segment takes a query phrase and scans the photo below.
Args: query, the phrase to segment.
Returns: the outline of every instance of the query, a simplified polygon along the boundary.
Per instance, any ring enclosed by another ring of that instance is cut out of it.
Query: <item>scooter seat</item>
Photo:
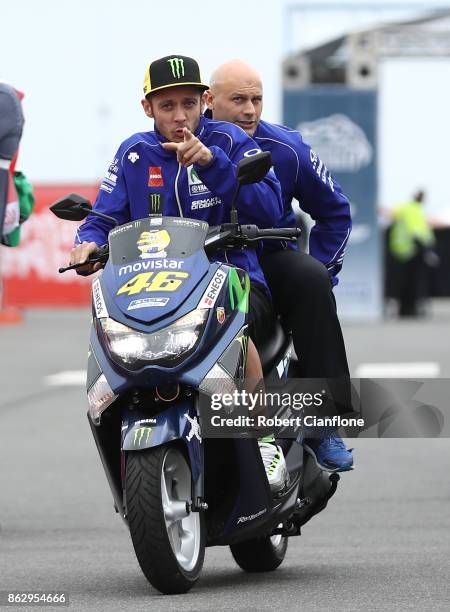
[[[280,358],[280,353],[288,338],[278,318],[271,320],[271,327],[267,334],[267,340],[261,343],[258,348],[264,374],[270,372]]]

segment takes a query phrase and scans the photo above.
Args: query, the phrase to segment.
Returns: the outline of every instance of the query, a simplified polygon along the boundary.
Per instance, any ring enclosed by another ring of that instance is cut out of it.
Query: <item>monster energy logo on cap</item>
[[[167,60],[170,65],[172,72],[174,78],[178,78],[184,77],[184,62],[183,58],[174,57],[176,58],[171,58]]]
[[[149,195],[150,207],[150,214],[161,214],[162,210],[162,202],[161,193],[155,192],[157,193],[152,193]]]
[[[208,85],[202,83],[199,66],[194,59],[186,56],[176,55],[170,55],[151,62],[144,76],[144,96],[162,89],[175,86],[185,85],[197,87],[202,90],[208,89]]]

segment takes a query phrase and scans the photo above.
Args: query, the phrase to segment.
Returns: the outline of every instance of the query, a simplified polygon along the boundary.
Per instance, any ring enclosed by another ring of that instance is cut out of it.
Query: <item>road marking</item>
[[[355,378],[435,378],[439,376],[440,372],[440,364],[436,362],[408,362],[403,363],[363,363],[356,367],[355,374]]]
[[[69,371],[64,371],[51,375],[45,377],[45,383],[49,386],[85,386],[86,382],[86,370],[67,370]]]

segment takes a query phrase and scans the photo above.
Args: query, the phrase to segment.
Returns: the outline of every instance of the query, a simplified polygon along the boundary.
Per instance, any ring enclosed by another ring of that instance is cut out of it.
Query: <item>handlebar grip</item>
[[[96,253],[93,253],[93,255],[97,257],[109,253],[109,244],[107,243],[99,247]]]
[[[271,237],[278,237],[282,239],[294,239],[301,235],[301,231],[299,228],[274,228],[270,229],[258,229],[258,237],[270,236]]]

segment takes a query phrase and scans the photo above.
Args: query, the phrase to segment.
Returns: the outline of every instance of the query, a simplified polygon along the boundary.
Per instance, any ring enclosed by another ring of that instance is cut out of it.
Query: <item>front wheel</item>
[[[244,571],[251,572],[265,572],[272,571],[279,567],[285,558],[288,544],[288,538],[280,535],[262,537],[231,545],[230,547],[232,555],[236,562]]]
[[[161,592],[167,594],[176,594],[188,592],[198,579],[203,565],[205,549],[204,520],[203,513],[190,511],[189,506],[192,500],[191,491],[191,471],[187,461],[180,449],[173,445],[169,445],[127,454],[125,484],[128,521],[133,544],[138,561],[145,576],[152,585]]]

